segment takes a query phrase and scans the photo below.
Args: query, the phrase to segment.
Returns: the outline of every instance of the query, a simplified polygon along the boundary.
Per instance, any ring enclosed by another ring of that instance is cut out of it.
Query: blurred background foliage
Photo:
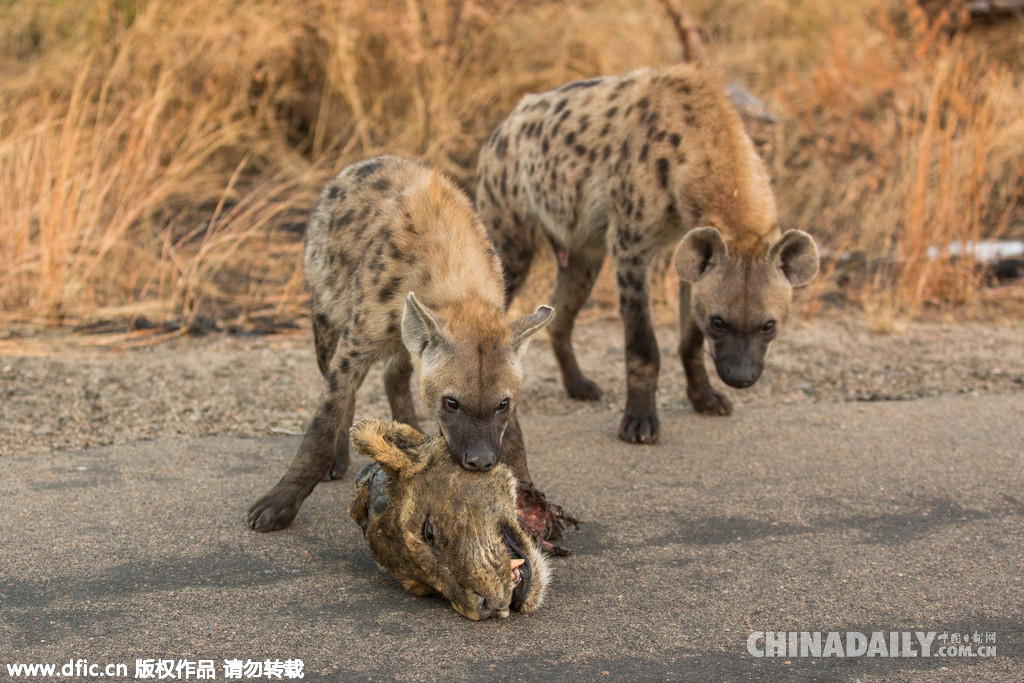
[[[236,329],[271,329],[306,314],[301,274],[301,236],[306,216],[327,179],[348,163],[386,150],[437,164],[470,190],[478,147],[523,95],[582,78],[677,62],[684,50],[665,5],[657,0],[289,0],[1,0],[0,19],[0,307],[8,324],[56,326],[218,323]],[[779,122],[749,126],[770,168],[784,227],[811,231],[832,258],[807,299],[810,313],[826,298],[865,310],[881,329],[931,307],[971,302],[982,280],[971,258],[950,255],[949,243],[1024,234],[1024,84],[1024,23],[1019,16],[972,15],[964,1],[677,0],[697,21],[714,67],[764,101]],[[524,299],[528,303],[548,297],[550,273],[540,267]],[[613,307],[612,283],[603,277],[592,306]],[[659,305],[672,305],[673,275],[655,289]]]

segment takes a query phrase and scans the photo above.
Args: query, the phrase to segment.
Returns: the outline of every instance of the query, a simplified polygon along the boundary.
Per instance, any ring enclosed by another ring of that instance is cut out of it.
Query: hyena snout
[[[740,363],[731,364],[723,368],[720,364],[716,369],[721,379],[728,385],[735,388],[747,388],[753,385],[759,378],[763,369],[763,362],[738,362]]]
[[[714,358],[717,374],[728,385],[734,388],[747,388],[753,385],[760,377],[764,368],[764,362],[767,345],[758,343],[753,340],[740,339],[742,340],[725,340],[714,344],[715,348]]]
[[[485,444],[475,444],[461,454],[461,466],[472,471],[489,471],[497,464],[498,458],[494,451]]]
[[[457,451],[460,464],[465,469],[473,471],[489,471],[497,464],[500,454],[500,444],[496,447],[485,437],[474,434],[466,441],[458,445],[450,443],[453,453]]]
[[[479,421],[470,419],[464,416],[447,416],[448,420],[442,420],[441,431],[448,445],[449,451],[454,460],[467,470],[485,472],[491,470],[498,464],[501,454],[501,434],[503,426],[495,421]]]

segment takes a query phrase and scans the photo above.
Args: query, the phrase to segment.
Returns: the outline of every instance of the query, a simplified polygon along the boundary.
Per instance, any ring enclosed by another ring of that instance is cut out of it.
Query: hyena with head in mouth
[[[506,298],[510,301],[525,279],[541,233],[557,253],[558,269],[553,302],[557,314],[548,331],[567,391],[572,398],[596,401],[602,390],[581,372],[570,342],[574,322],[610,249],[625,332],[627,397],[618,436],[627,442],[654,443],[660,434],[655,399],[660,357],[651,319],[649,276],[651,263],[676,243],[675,263],[680,279],[681,354],[690,402],[700,414],[728,415],[733,407],[726,396],[712,389],[702,357],[707,336],[718,375],[728,385],[741,388],[752,385],[762,372],[766,350],[789,312],[793,288],[807,284],[818,273],[818,251],[812,238],[802,231],[781,231],[768,175],[718,79],[696,65],[685,64],[566,84],[549,92],[526,96],[484,145],[478,164],[477,207],[502,258],[505,270]]]
[[[304,268],[309,291],[317,360],[326,383],[320,401],[294,458],[279,482],[249,508],[248,523],[254,530],[270,531],[287,527],[320,479],[342,477],[349,466],[349,431],[353,421],[356,393],[374,361],[386,361],[385,388],[394,419],[418,428],[409,382],[415,365],[420,369],[420,389],[431,421],[438,424],[451,456],[468,470],[490,470],[501,458],[529,492],[533,492],[516,411],[523,375],[520,361],[530,337],[549,322],[553,309],[544,305],[528,316],[509,322],[505,320],[501,264],[466,194],[442,174],[403,157],[381,156],[345,168],[324,190],[312,212],[305,237]]]

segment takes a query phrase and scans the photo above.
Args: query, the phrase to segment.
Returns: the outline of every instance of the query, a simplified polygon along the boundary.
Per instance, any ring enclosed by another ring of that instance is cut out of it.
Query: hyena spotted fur
[[[415,366],[420,370],[420,389],[431,421],[438,424],[452,456],[467,470],[488,470],[501,458],[522,482],[531,482],[515,410],[522,383],[521,357],[531,336],[549,321],[553,309],[542,305],[535,313],[510,323],[505,320],[501,264],[467,196],[450,179],[411,160],[384,155],[345,168],[324,190],[312,212],[305,237],[304,268],[310,296],[317,361],[325,381],[321,399],[292,462],[278,483],[249,509],[248,522],[253,529],[269,531],[289,526],[301,505],[321,478],[341,478],[349,465],[348,447],[357,391],[374,361],[386,361],[385,388],[394,419],[418,428],[409,382]]]
[[[720,378],[732,387],[750,387],[760,376],[767,347],[788,314],[794,288],[808,283],[818,272],[816,244],[806,232],[780,230],[769,177],[719,79],[693,64],[575,82],[541,94],[527,96],[489,138],[480,155],[477,182],[477,207],[504,262],[507,301],[511,300],[527,275],[538,238],[543,233],[557,254],[558,269],[553,302],[557,314],[548,332],[570,397],[594,401],[602,392],[580,371],[570,340],[576,315],[588,297],[606,255],[610,249],[625,332],[627,397],[618,436],[627,442],[654,443],[660,434],[655,399],[660,357],[650,316],[649,266],[669,247],[678,244],[674,262],[680,278],[681,356],[685,368],[688,396],[697,412],[726,416],[733,409],[728,399],[710,386],[702,355],[706,336]]]

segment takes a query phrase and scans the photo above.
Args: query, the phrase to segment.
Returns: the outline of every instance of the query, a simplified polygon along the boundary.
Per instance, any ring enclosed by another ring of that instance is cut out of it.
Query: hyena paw
[[[289,526],[297,514],[301,501],[296,501],[292,496],[273,490],[253,504],[248,513],[247,520],[249,526],[256,531],[265,532],[279,530]]]
[[[731,414],[733,407],[731,401],[723,394],[714,390],[708,389],[706,391],[694,394],[688,394],[695,411],[701,414],[719,416],[727,416]]]
[[[602,395],[602,391],[596,383],[585,377],[581,376],[574,380],[568,380],[564,383],[569,396],[574,399],[588,401],[596,401],[600,399]]]
[[[619,438],[629,443],[652,444],[657,442],[659,434],[659,422],[657,416],[654,412],[641,411],[633,412],[628,408],[622,419],[619,429]]]

